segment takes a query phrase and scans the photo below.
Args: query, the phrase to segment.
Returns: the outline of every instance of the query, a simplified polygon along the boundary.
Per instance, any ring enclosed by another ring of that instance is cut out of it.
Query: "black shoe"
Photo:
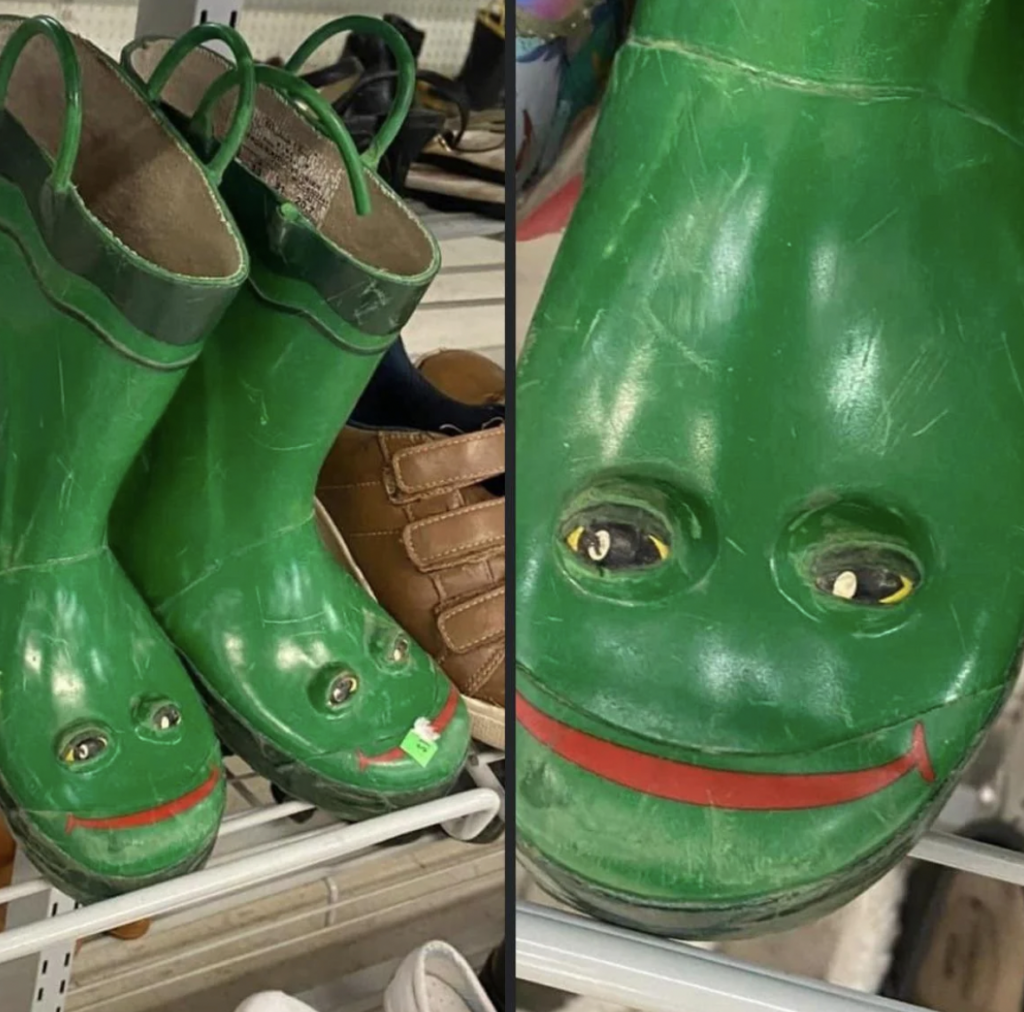
[[[497,1012],[505,1012],[505,997],[506,987],[505,964],[505,942],[503,942],[491,953],[479,976],[480,982]]]
[[[378,36],[354,32],[349,35],[339,60],[331,66],[302,75],[306,82],[332,96],[333,105],[362,153],[370,146],[392,108],[397,92],[398,71],[397,62],[386,42]],[[400,195],[406,195],[405,183],[410,167],[433,141],[442,137],[448,147],[457,148],[469,123],[470,97],[464,85],[431,71],[417,70],[418,100],[412,107],[398,136],[384,155],[378,168],[381,177]],[[387,15],[383,18],[404,37],[415,59],[419,58],[425,35],[409,22],[395,15]],[[333,98],[338,84],[352,82],[342,95]]]
[[[480,10],[477,15],[469,53],[456,80],[463,85],[467,93],[471,109],[475,111],[503,108],[505,100],[505,32],[504,1]]]

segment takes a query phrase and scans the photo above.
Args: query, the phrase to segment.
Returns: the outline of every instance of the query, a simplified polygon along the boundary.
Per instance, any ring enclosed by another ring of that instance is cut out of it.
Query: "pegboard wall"
[[[276,56],[286,57],[313,31],[326,21],[344,14],[397,14],[408,19],[427,35],[420,62],[423,67],[451,75],[460,69],[468,51],[477,11],[485,0],[309,0],[244,0],[239,26],[256,58],[263,60]],[[52,2],[45,0],[0,0],[0,14],[23,16],[49,14],[57,18],[74,32],[91,40],[113,56],[118,56],[123,46],[134,37],[137,13],[136,2],[100,3],[71,0]],[[331,63],[339,54],[343,39],[321,50],[308,65],[310,69]]]

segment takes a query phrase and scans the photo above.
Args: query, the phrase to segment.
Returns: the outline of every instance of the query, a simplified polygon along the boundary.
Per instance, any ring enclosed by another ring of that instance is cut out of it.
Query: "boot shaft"
[[[225,177],[223,191],[248,243],[253,269],[249,284],[220,323],[147,448],[145,465],[126,488],[123,505],[136,521],[120,525],[119,537],[133,541],[125,550],[148,575],[146,595],[157,602],[198,577],[209,564],[213,545],[218,556],[254,545],[290,527],[311,521],[316,479],[324,458],[379,361],[413,311],[439,268],[439,252],[432,236],[364,161],[348,159],[338,142],[312,126],[280,91],[293,85],[261,72],[252,131]],[[167,112],[187,129],[210,88],[231,66],[211,52],[196,52],[169,81],[166,90]],[[128,47],[122,60],[141,81],[148,80],[169,46],[168,40],[150,40]],[[187,533],[174,560],[164,559],[143,532],[167,524]],[[212,106],[212,133],[223,136],[231,116],[232,99],[227,95]],[[255,489],[263,494],[263,509],[250,509]],[[361,206],[357,182],[366,186],[369,206]],[[198,500],[208,504],[201,512],[187,506]],[[319,116],[338,121],[329,107]]]
[[[47,291],[40,288],[14,239],[4,232],[9,194],[0,183],[0,304],[2,311],[3,372],[0,376],[0,409],[4,422],[0,439],[0,468],[3,474],[3,493],[0,511],[0,568],[9,569],[51,561],[72,559],[94,551],[103,544],[110,507],[119,486],[147,434],[153,428],[184,375],[184,365],[158,369],[134,361],[125,350],[103,340],[92,323],[54,308]],[[84,287],[68,284],[66,291]]]
[[[224,311],[248,272],[248,258],[219,195],[190,152],[161,124],[115,63],[86,41],[70,37],[61,56],[51,38],[31,37],[22,48],[11,40],[33,22],[0,17],[0,50],[16,56],[0,121],[0,403],[0,463],[4,475],[0,523],[0,567],[11,568],[88,554],[103,545],[109,507],[125,472],[200,349],[203,337]],[[70,111],[80,107],[81,125]]]
[[[118,545],[130,544],[129,555],[136,567],[148,574],[146,593],[157,602],[190,584],[208,568],[214,546],[218,557],[242,550],[310,520],[318,470],[383,352],[351,353],[308,321],[266,306],[251,287],[238,296],[156,428],[118,503]],[[180,545],[170,557],[152,531],[172,528]],[[252,509],[254,495],[260,497],[261,509]]]

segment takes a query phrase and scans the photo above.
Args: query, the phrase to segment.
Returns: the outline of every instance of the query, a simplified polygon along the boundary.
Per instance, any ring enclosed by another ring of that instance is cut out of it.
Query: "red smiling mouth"
[[[220,778],[220,767],[214,767],[206,781],[196,789],[177,799],[159,806],[129,815],[105,818],[82,818],[72,815],[68,815],[65,827],[65,832],[70,833],[76,828],[95,830],[117,830],[150,826],[172,818],[195,807],[213,793]]]
[[[571,727],[541,712],[517,693],[516,720],[527,732],[562,758],[587,771],[619,785],[655,797],[703,807],[753,811],[797,810],[834,806],[874,795],[916,769],[928,784],[935,780],[922,723],[915,726],[910,747],[904,754],[883,765],[861,770],[827,773],[797,774],[748,773],[709,768],[646,754],[604,740]]]
[[[430,721],[431,725],[437,734],[441,734],[447,727],[456,713],[459,697],[458,691],[452,686],[447,700],[444,706],[437,716]],[[409,755],[400,747],[396,747],[378,755],[368,756],[362,753],[358,753],[360,769],[364,770],[369,766],[390,763],[406,759]]]

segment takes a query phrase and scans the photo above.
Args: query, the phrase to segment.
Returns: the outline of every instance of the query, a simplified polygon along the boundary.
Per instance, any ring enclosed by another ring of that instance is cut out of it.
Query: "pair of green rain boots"
[[[226,800],[220,741],[290,794],[354,820],[437,796],[450,788],[466,756],[469,738],[465,706],[444,675],[325,552],[313,521],[314,488],[320,465],[361,390],[436,273],[440,257],[433,238],[372,170],[409,110],[414,84],[414,63],[401,36],[377,19],[353,17],[329,24],[300,48],[286,70],[256,66],[240,36],[223,26],[204,25],[178,40],[144,40],[127,48],[120,66],[49,18],[0,20],[0,804],[27,854],[58,886],[84,902],[123,892],[199,867],[212,849]],[[349,28],[383,35],[403,67],[398,101],[376,144],[362,158],[330,107],[292,74],[322,42]],[[234,64],[200,45],[215,38],[231,47]]]
[[[589,159],[585,185],[534,321],[517,380],[517,838],[521,854],[552,892],[602,917],[656,933],[696,938],[759,933],[827,912],[865,888],[905,855],[943,803],[1018,672],[1024,625],[1024,86],[1024,12],[1017,0],[640,0],[629,40],[618,54]]]

